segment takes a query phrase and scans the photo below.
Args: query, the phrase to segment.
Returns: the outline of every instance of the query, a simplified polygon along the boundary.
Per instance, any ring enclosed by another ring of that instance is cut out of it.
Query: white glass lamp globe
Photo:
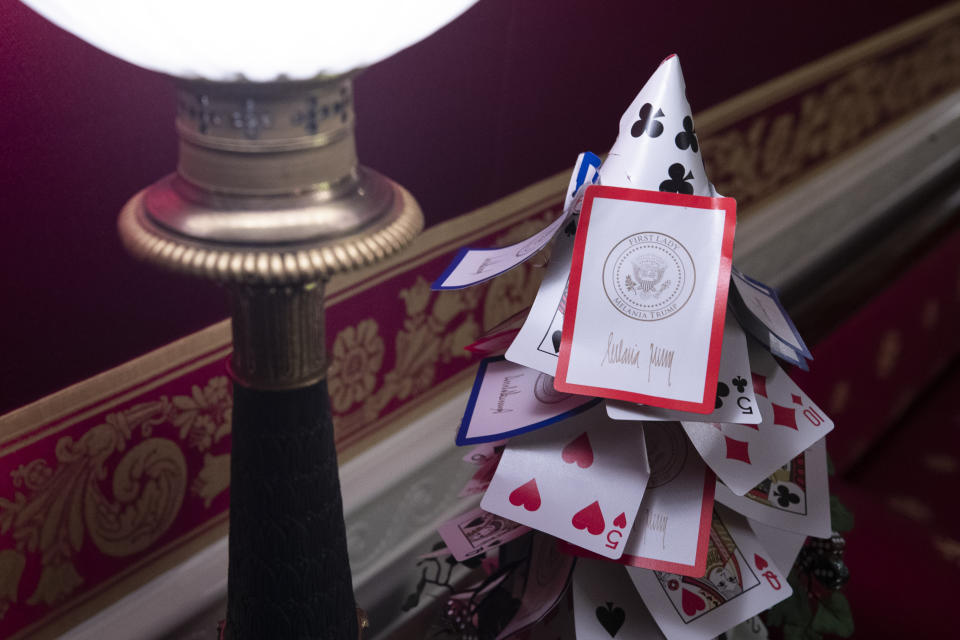
[[[130,63],[181,78],[226,82],[247,81],[305,80],[321,76],[336,76],[374,63],[426,37],[470,7],[477,0],[273,0],[269,2],[245,0],[21,0],[55,24],[99,48]]]

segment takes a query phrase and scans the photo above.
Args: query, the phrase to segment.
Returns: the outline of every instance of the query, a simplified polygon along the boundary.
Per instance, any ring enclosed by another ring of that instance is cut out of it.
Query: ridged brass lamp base
[[[180,156],[177,171],[132,197],[120,214],[118,230],[132,254],[168,269],[218,282],[226,286],[232,303],[234,401],[231,462],[230,553],[225,638],[329,638],[355,640],[359,631],[347,554],[332,419],[325,381],[324,284],[333,274],[375,263],[407,245],[424,225],[420,209],[407,191],[381,175],[356,165],[349,77],[306,82],[238,83],[181,82],[179,89]]]

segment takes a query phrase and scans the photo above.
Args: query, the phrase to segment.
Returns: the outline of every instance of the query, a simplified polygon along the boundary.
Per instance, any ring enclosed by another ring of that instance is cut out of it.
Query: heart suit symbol
[[[571,464],[575,463],[581,468],[585,469],[593,465],[594,457],[593,451],[586,431],[579,436],[564,447],[561,456],[563,461]]]
[[[541,505],[541,499],[535,478],[531,480],[512,491],[509,495],[509,502],[515,506],[522,507],[529,511],[535,511],[539,509]]]
[[[767,561],[766,561],[761,557],[757,554],[755,554],[755,565],[758,570],[763,571],[768,565]]]
[[[684,613],[688,616],[692,617],[699,611],[705,609],[706,603],[702,597],[687,589],[682,589],[682,593],[681,602]]]
[[[615,526],[622,529],[625,528],[627,523],[624,511],[618,516],[616,517],[613,523]]]
[[[597,500],[573,515],[571,522],[574,527],[579,530],[585,530],[592,535],[600,535],[605,530],[605,522]]]

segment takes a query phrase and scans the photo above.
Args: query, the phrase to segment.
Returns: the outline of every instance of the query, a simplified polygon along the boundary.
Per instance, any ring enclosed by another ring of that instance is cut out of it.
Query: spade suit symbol
[[[605,607],[597,607],[595,614],[598,621],[611,637],[615,637],[617,633],[622,627],[625,621],[625,611],[620,607],[614,607],[613,602],[607,602]]]

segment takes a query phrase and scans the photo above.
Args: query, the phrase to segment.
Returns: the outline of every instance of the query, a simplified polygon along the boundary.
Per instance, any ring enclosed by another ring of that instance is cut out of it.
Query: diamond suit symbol
[[[751,373],[754,387],[755,394],[760,396],[767,397],[766,384],[766,377],[762,375],[755,373]]]
[[[748,450],[749,444],[748,442],[735,439],[725,435],[726,449],[726,456],[728,459],[737,460],[749,464],[753,464],[750,460]]]
[[[773,423],[779,425],[798,430],[795,418],[795,408],[785,407],[772,402],[774,414]]]

